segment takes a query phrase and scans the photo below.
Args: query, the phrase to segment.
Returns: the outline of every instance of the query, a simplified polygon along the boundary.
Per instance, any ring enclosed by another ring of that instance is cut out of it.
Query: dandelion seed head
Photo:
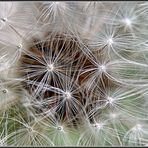
[[[9,3],[0,3],[0,71],[3,71],[0,75],[0,111],[1,115],[0,134],[0,145],[3,145],[2,140],[9,145],[20,146],[26,145],[37,146],[52,145],[59,146],[94,146],[135,145],[143,145],[147,143],[148,139],[148,133],[146,122],[148,118],[148,113],[146,101],[148,89],[148,57],[147,42],[148,38],[147,25],[148,17],[147,12],[147,4],[136,2],[111,3],[105,2],[88,2],[66,2],[54,1],[56,2],[18,3],[13,2]],[[8,82],[14,83],[13,85]]]

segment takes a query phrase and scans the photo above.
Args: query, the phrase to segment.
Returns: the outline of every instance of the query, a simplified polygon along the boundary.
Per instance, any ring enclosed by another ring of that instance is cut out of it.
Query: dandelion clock
[[[0,146],[52,146],[144,146],[148,146],[148,30],[148,2],[117,2],[113,1],[109,2],[98,1],[94,2],[63,1],[12,2],[0,2]]]

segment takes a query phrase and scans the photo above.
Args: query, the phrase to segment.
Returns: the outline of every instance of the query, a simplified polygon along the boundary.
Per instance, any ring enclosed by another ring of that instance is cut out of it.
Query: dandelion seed
[[[47,66],[47,70],[50,72],[52,72],[54,69],[54,64],[51,64]]]
[[[137,131],[141,131],[142,129],[142,125],[140,124],[138,124],[134,126],[132,130],[136,132]]]
[[[109,38],[107,41],[107,44],[110,46],[114,43],[113,38]]]
[[[63,127],[62,126],[58,126],[57,129],[57,130],[62,131],[63,131]]]
[[[93,124],[93,127],[97,128],[97,130],[99,130],[103,127],[103,123],[95,123],[97,124]]]
[[[2,29],[5,25],[7,21],[7,18],[1,18],[0,21],[1,19],[0,29]]]
[[[126,18],[123,20],[126,25],[126,26],[131,27],[132,23],[130,19],[128,18]]]
[[[21,49],[23,45],[21,44],[20,44],[16,47],[19,49]]]
[[[114,99],[112,97],[108,97],[107,99],[108,103],[113,104]]]
[[[101,65],[100,67],[99,65],[99,69],[103,72],[107,71],[106,70],[106,66],[105,65]]]
[[[5,94],[9,91],[6,89],[2,90],[3,93]]]
[[[7,18],[1,18],[2,21],[5,22],[7,21]]]
[[[71,97],[71,93],[67,91],[66,93],[65,91],[65,95],[66,99],[70,99]]]

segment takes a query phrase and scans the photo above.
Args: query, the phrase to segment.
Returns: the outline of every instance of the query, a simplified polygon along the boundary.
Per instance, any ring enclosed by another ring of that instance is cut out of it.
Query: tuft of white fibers
[[[29,2],[0,2],[0,146],[98,146],[144,146],[148,145],[148,81],[148,2],[117,2],[97,1],[93,2],[61,1],[50,1]]]
[[[45,126],[43,126],[39,121],[43,119],[39,117],[37,118],[33,118],[32,116],[26,115],[25,119],[24,117],[24,113],[22,111],[26,111],[23,109],[21,112],[20,109],[17,113],[17,117],[8,117],[7,122],[12,125],[10,129],[8,125],[7,124],[8,128],[8,133],[6,137],[5,136],[5,141],[6,141],[8,145],[14,146],[29,146],[33,145],[40,146],[40,145],[47,146],[54,146],[53,142],[48,138],[48,135],[46,135],[46,131]]]
[[[95,120],[94,123],[88,123],[88,120],[84,121],[83,125],[84,126],[80,128],[81,133],[82,132],[79,138],[77,145],[84,146],[106,146],[104,145],[108,146],[113,145],[114,142],[114,145],[119,145],[119,144],[116,137],[116,132],[112,129],[114,128],[109,127],[109,123],[108,125],[107,120],[103,119],[100,118],[99,120]]]
[[[147,138],[148,132],[147,121],[145,120],[141,121],[135,121],[135,124],[133,125],[132,126],[126,133],[124,136],[123,141],[124,143],[130,145],[130,146],[134,146],[138,144],[138,145],[143,146],[141,145],[146,145],[147,143]]]
[[[55,118],[55,117],[51,115],[52,116],[48,116],[48,118],[45,118],[41,121],[44,126],[45,128],[46,126],[46,131],[48,135],[48,136],[54,144],[54,145],[61,146],[67,145],[68,146],[72,146],[76,145],[78,139],[80,135],[79,131],[76,130],[72,125],[70,121],[63,121],[59,118]]]
[[[20,3],[18,2],[1,2],[0,9],[1,7],[0,17],[1,23],[0,28],[0,32],[5,32],[5,30],[9,29],[9,28],[16,31],[20,30],[20,33],[23,33],[27,30],[25,29],[29,29],[31,30],[37,22],[36,18],[34,14],[35,12],[35,8],[32,3],[29,4],[25,2]]]

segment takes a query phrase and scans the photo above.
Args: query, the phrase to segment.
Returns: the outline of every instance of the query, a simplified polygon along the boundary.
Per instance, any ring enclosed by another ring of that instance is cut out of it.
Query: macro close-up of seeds
[[[7,2],[0,2],[0,146],[92,146],[148,146],[148,1],[142,1],[68,1],[11,1]]]

